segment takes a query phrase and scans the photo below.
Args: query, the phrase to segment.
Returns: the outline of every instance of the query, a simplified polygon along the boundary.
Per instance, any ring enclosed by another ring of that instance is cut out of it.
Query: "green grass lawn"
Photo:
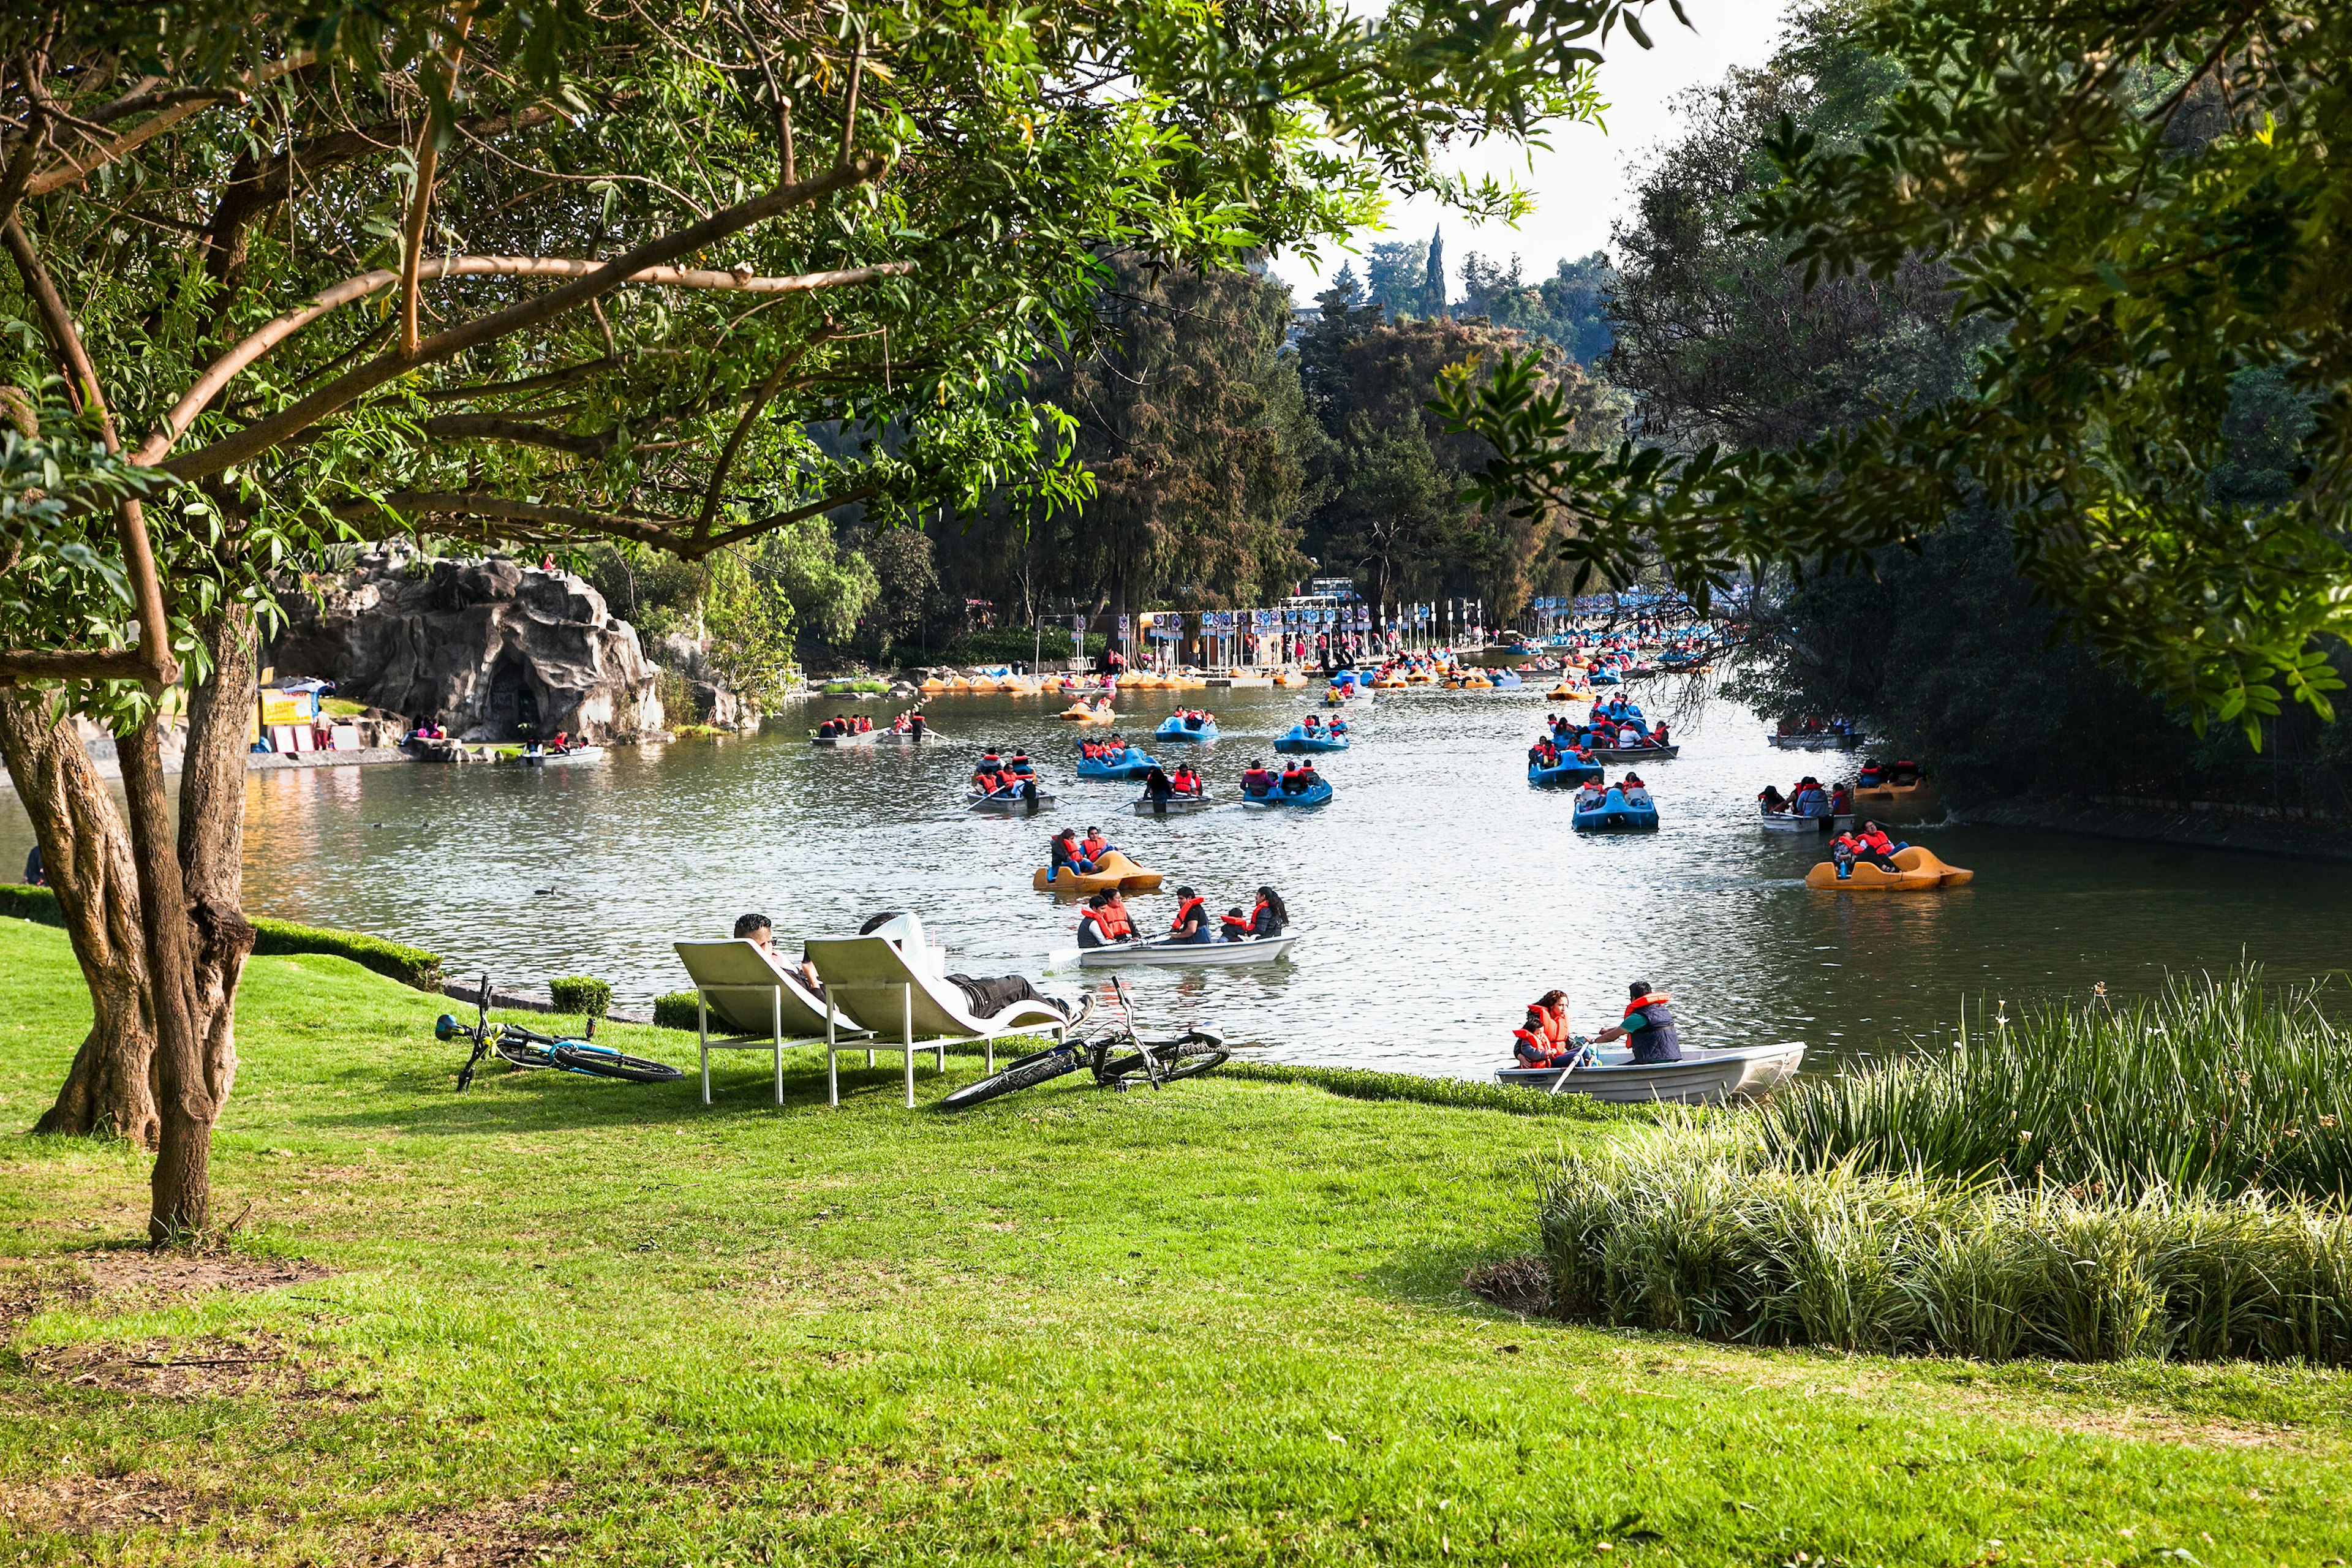
[[[826,1107],[821,1061],[795,1063],[779,1110],[760,1058],[729,1059],[719,1104],[705,1110],[695,1080],[648,1088],[495,1068],[464,1098],[452,1091],[458,1054],[430,1038],[438,1002],[332,957],[254,959],[241,1005],[241,1076],[215,1152],[219,1215],[247,1215],[226,1258],[158,1264],[143,1256],[144,1161],[122,1147],[9,1135],[0,1145],[0,1563],[2326,1563],[2352,1554],[2345,1377],[2280,1367],[1979,1365],[1757,1351],[1518,1320],[1465,1293],[1465,1268],[1534,1247],[1533,1157],[1625,1123],[1345,1099],[1306,1086],[1214,1079],[1114,1097],[1063,1082],[954,1118],[902,1109],[894,1062],[846,1074],[843,1107]],[[23,1129],[46,1107],[88,1016],[62,933],[0,921],[0,1119]],[[690,1036],[614,1028],[625,1047],[690,1064]]]

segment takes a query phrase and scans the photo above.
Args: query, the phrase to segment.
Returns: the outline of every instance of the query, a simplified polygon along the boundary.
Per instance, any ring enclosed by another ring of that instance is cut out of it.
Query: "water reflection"
[[[1822,1063],[1886,1048],[1955,1016],[1961,997],[2153,985],[2165,972],[2257,957],[2283,974],[2315,974],[2342,963],[2352,883],[2335,865],[1988,830],[1937,829],[1917,835],[1979,878],[1971,887],[1921,896],[1822,893],[1801,885],[1819,846],[1762,834],[1752,823],[1754,791],[1835,767],[1837,759],[1771,752],[1752,717],[1720,705],[1682,728],[1682,758],[1646,771],[1665,820],[1655,836],[1583,837],[1568,830],[1568,795],[1526,788],[1523,751],[1546,704],[1539,693],[1390,693],[1356,721],[1356,749],[1318,761],[1339,798],[1321,813],[1219,811],[1158,819],[1127,814],[1134,785],[1076,783],[1067,765],[1075,737],[1045,700],[942,700],[930,705],[940,731],[970,744],[837,752],[810,748],[797,732],[618,751],[604,764],[569,768],[381,767],[255,774],[249,786],[247,899],[256,911],[383,932],[520,983],[593,972],[638,1000],[683,984],[669,941],[721,932],[746,909],[769,913],[784,939],[844,931],[884,908],[921,909],[969,973],[1030,972],[1073,942],[1074,910],[1029,888],[1053,826],[1098,824],[1136,858],[1202,890],[1219,911],[1273,882],[1308,936],[1291,963],[1213,972],[1134,971],[1130,980],[1146,1018],[1207,1016],[1289,1058],[1475,1076],[1497,1061],[1521,1006],[1550,985],[1567,988],[1578,1028],[1613,1021],[1629,980],[1644,979],[1675,994],[1689,1036],[1706,1043],[1806,1038]],[[961,809],[961,785],[980,743],[1026,746],[1061,796],[1059,811],[1033,819],[973,818]],[[1226,733],[1201,760],[1219,793],[1309,705],[1311,691],[1211,693]],[[30,836],[12,796],[0,796],[0,865],[19,865]],[[1139,693],[1124,730],[1143,735],[1177,699]],[[1162,925],[1174,908],[1166,893],[1133,900],[1141,922]]]

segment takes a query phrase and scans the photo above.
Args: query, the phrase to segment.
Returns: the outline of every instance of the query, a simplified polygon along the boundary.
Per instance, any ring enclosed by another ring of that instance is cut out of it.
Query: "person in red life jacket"
[[[1065,868],[1072,876],[1087,870],[1076,830],[1065,826],[1051,841],[1049,847],[1049,880],[1061,880],[1065,875]]]
[[[1098,826],[1089,826],[1082,844],[1086,869],[1092,870],[1114,847],[1103,837]]]
[[[1005,770],[1010,773],[1024,776],[1034,775],[1034,767],[1025,751],[1016,748],[1004,763]]]
[[[1565,992],[1554,989],[1530,1005],[1521,1026],[1514,1031],[1514,1057],[1522,1067],[1563,1068],[1593,1065],[1598,1056],[1591,1044],[1569,1032]]]
[[[1651,734],[1651,744],[1662,748],[1669,744],[1669,727],[1665,721],[1661,721],[1655,726]]]
[[[1309,711],[1303,721],[1303,729],[1311,733],[1320,729],[1320,721],[1318,716]]]
[[[1832,816],[1851,816],[1853,812],[1853,799],[1852,786],[1843,782],[1833,787],[1831,795]]]
[[[1681,1060],[1678,1036],[1667,993],[1652,991],[1647,982],[1636,981],[1629,988],[1631,997],[1620,1024],[1602,1029],[1595,1038],[1603,1043],[1623,1038],[1631,1040],[1633,1062],[1641,1065]]]
[[[549,750],[554,753],[561,754],[568,751],[569,731],[559,731],[549,743]]]
[[[1176,892],[1179,903],[1167,941],[1181,943],[1205,943],[1213,942],[1216,934],[1211,928],[1205,910],[1205,901],[1191,886],[1180,886]]]
[[[1892,858],[1895,854],[1908,847],[1906,843],[1893,841],[1875,821],[1865,821],[1858,836],[1863,856],[1888,870],[1897,869]]]
[[[1547,737],[1541,737],[1528,750],[1528,760],[1530,766],[1539,768],[1551,768],[1559,765],[1559,753],[1557,746]]]
[[[1134,932],[1120,894],[1114,889],[1094,895],[1081,913],[1077,928],[1078,943],[1081,948],[1099,948],[1131,941]]]
[[[1230,910],[1222,922],[1225,941],[1246,940],[1253,937],[1279,937],[1288,922],[1287,910],[1279,896],[1271,887],[1262,886],[1257,889],[1255,906],[1244,917],[1238,908]]]
[[[1323,783],[1311,760],[1300,763],[1295,775],[1299,793],[1304,794],[1311,791]]]
[[[1171,779],[1173,790],[1179,795],[1197,797],[1203,794],[1202,779],[1189,763],[1180,763]]]
[[[1861,838],[1851,830],[1839,832],[1831,843],[1830,852],[1839,880],[1850,879],[1853,862],[1863,855],[1864,847]]]
[[[998,752],[992,750],[985,752],[976,767],[971,780],[972,786],[984,794],[994,794],[1003,784],[1003,764]]]
[[[1295,763],[1286,763],[1278,782],[1278,788],[1281,794],[1290,795],[1302,793],[1307,786],[1302,781],[1300,765]]]
[[[1272,793],[1277,786],[1277,780],[1264,765],[1261,760],[1253,759],[1241,778],[1241,786],[1245,795],[1261,798]]]

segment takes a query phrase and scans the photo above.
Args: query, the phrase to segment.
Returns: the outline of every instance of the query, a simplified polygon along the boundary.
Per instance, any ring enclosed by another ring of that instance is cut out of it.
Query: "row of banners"
[[[1161,612],[1117,617],[1117,637],[1124,642],[1138,633],[1154,641],[1181,641],[1189,635],[1208,636],[1311,634],[1330,631],[1364,633],[1379,628],[1401,631],[1410,627],[1427,627],[1436,624],[1435,606],[1426,604],[1404,606],[1402,613],[1381,621],[1366,605],[1292,607],[1240,611]]]

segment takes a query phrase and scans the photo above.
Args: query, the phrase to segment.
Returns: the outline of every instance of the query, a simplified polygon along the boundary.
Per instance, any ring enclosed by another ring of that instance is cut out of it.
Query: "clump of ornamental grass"
[[[2224,975],[2175,980],[2150,999],[2117,1003],[2100,991],[2086,1004],[2050,1003],[2013,1016],[2002,1006],[1964,1021],[1955,1046],[1861,1073],[1801,1079],[1755,1112],[1759,1135],[1775,1164],[1810,1168],[1851,1162],[1861,1169],[2068,1187],[2126,1197],[2144,1191],[2290,1194],[2313,1198],[2352,1196],[2352,1037],[2322,1011],[2322,987],[2270,986],[2247,967]]]
[[[2269,989],[2251,972],[2177,984],[2145,1004],[2047,1007],[2014,1019],[2001,1011],[1944,1055],[1800,1084],[1766,1105],[1713,1117],[1685,1115],[1601,1151],[1568,1153],[1547,1181],[1541,1223],[1559,1314],[1728,1341],[2003,1360],[2037,1354],[2088,1362],[2146,1356],[2283,1360],[2352,1365],[2352,1147],[2345,1130],[2352,1048],[2308,989]]]

